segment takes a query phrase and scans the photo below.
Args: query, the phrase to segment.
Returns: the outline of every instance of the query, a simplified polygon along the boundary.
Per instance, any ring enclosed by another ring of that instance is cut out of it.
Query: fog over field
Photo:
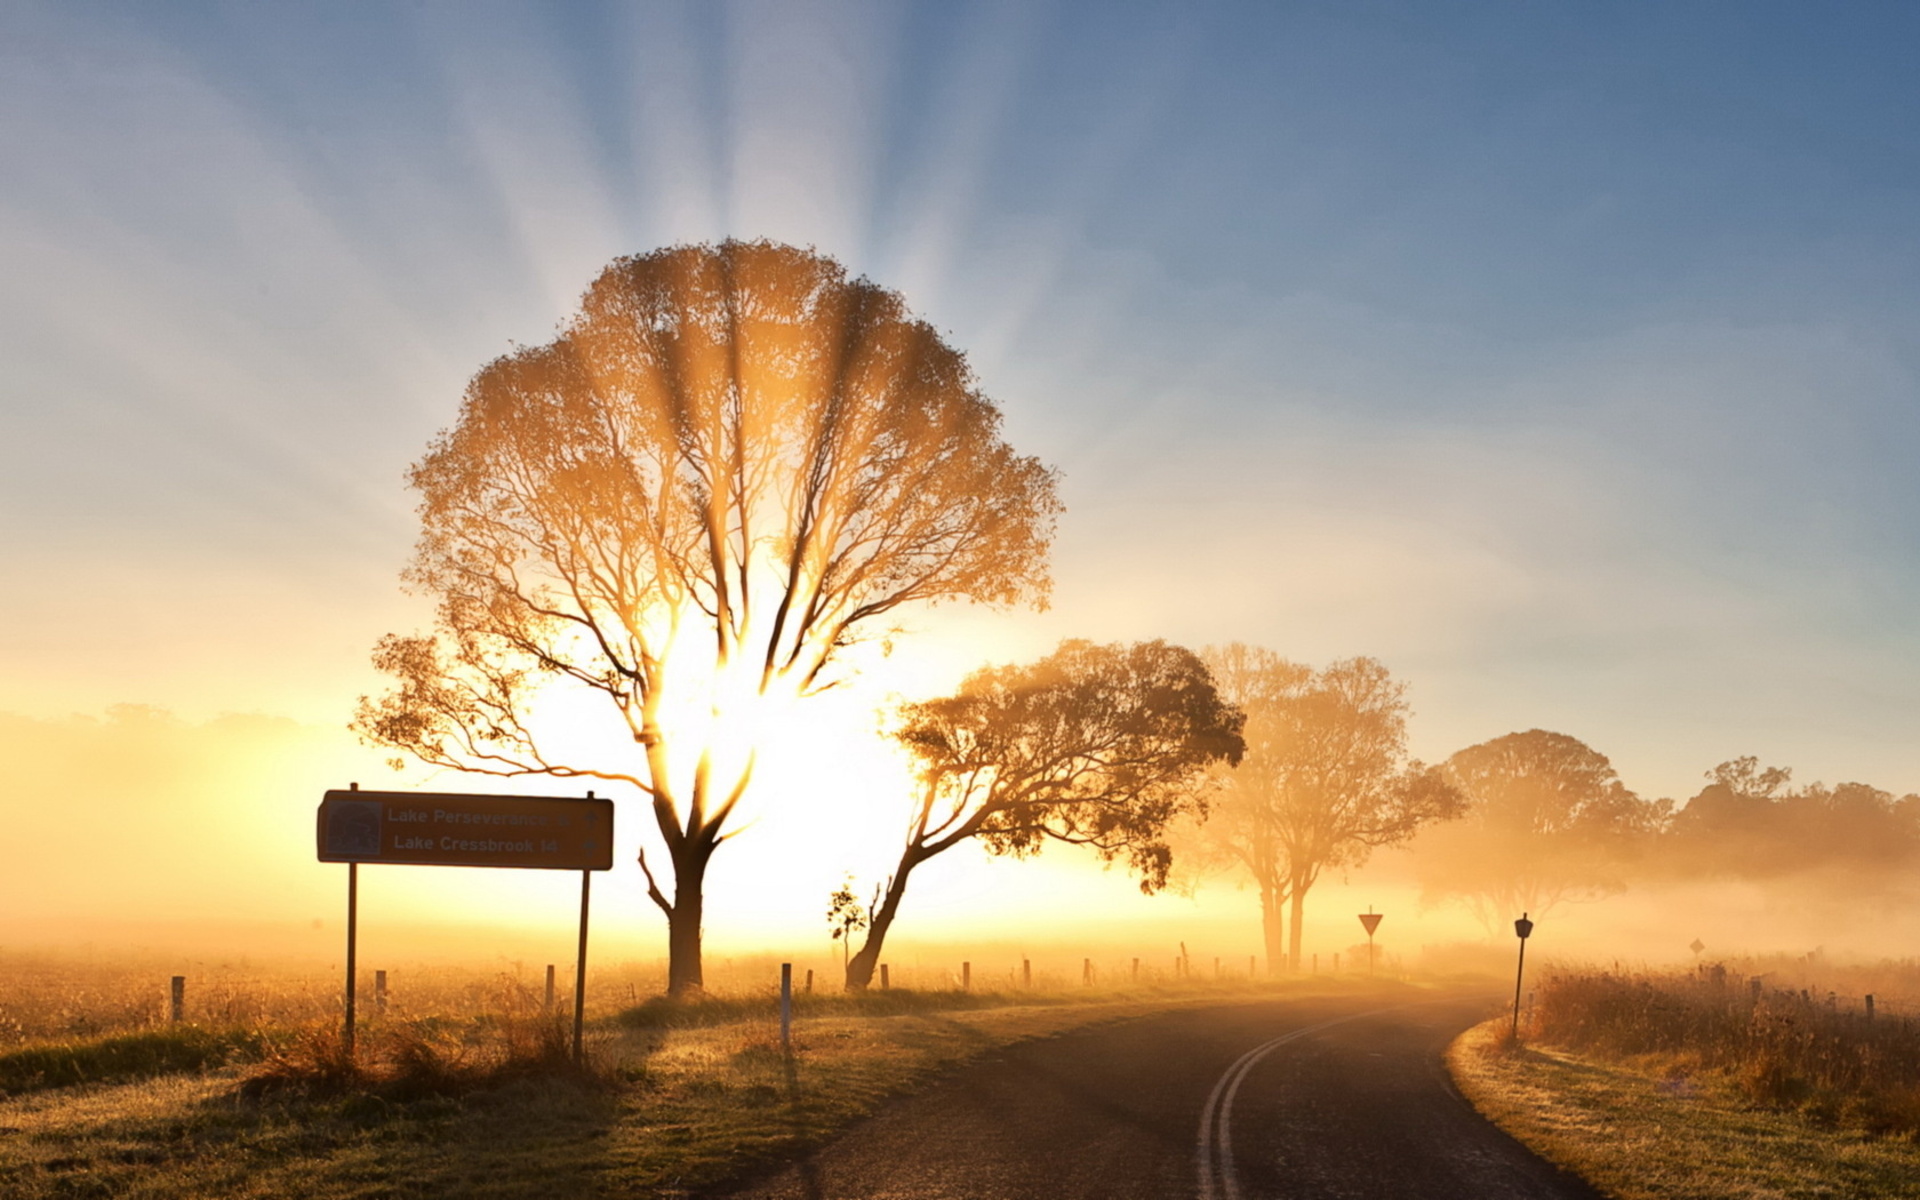
[[[1370,786],[1379,805],[1432,801],[1392,837],[1368,831],[1330,851],[1306,895],[1298,951],[1351,968],[1369,907],[1386,914],[1378,945],[1397,969],[1504,963],[1518,905],[1547,956],[1677,964],[1746,954],[1866,960],[1920,955],[1920,94],[1905,58],[1915,15],[1880,5],[1560,10],[1496,3],[1469,15],[1302,6],[812,2],[239,8],[11,3],[0,13],[0,949],[330,962],[339,956],[345,868],[315,861],[315,809],[324,790],[365,788],[613,795],[620,811],[614,869],[595,883],[595,955],[654,964],[668,957],[666,923],[637,864],[670,854],[638,781],[653,778],[636,685],[609,705],[540,696],[543,749],[604,773],[498,779],[433,764],[425,725],[348,729],[406,674],[375,666],[376,645],[433,630],[460,531],[407,478],[486,404],[600,395],[605,314],[721,275],[793,339],[748,377],[852,379],[799,362],[813,312],[872,314],[898,298],[862,344],[932,367],[967,453],[923,451],[940,464],[1026,463],[1004,558],[894,598],[846,638],[818,635],[840,684],[752,727],[751,784],[714,836],[702,919],[717,979],[786,956],[830,970],[829,897],[844,885],[864,904],[896,871],[922,780],[979,766],[935,736],[895,736],[904,703],[966,698],[971,672],[1043,663],[1067,638],[1102,647],[1164,641],[1218,665],[1224,647],[1258,647],[1310,673],[1376,663],[1391,691]],[[917,867],[884,956],[930,979],[962,961],[1265,971],[1282,908],[1169,811],[1128,814],[1112,862],[993,825]],[[410,961],[546,962],[570,957],[577,880],[569,873],[380,867],[362,878],[367,953]],[[503,480],[521,447],[468,446],[470,476]],[[1174,850],[1166,889],[1143,894],[1162,833]],[[578,667],[576,694],[627,668]]]

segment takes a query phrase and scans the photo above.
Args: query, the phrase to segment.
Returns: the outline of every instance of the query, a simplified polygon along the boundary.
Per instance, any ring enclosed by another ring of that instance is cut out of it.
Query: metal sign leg
[[[586,979],[588,940],[591,870],[583,870],[582,875],[576,975],[572,1053],[576,1066],[583,1061],[584,996]]]
[[[357,862],[350,862],[348,884],[345,999],[345,1014],[343,1039],[345,1054],[350,1061],[355,1051],[357,939]]]

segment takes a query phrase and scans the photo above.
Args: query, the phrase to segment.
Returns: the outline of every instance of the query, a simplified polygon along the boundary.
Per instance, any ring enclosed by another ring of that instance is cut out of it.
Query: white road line
[[[1342,1017],[1294,1030],[1264,1042],[1240,1056],[1217,1081],[1203,1109],[1198,1138],[1198,1200],[1240,1200],[1240,1192],[1233,1168],[1230,1119],[1233,1101],[1242,1082],[1260,1060],[1280,1046],[1334,1026],[1409,1006],[1397,1005]]]

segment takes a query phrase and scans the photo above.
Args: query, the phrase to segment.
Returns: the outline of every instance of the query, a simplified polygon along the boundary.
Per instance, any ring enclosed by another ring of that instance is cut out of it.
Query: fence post
[[[1875,1014],[1875,1000],[1873,994],[1866,994],[1864,998],[1865,1006],[1865,1014],[1867,1021],[1871,1022],[1874,1018]]]
[[[1138,983],[1139,979],[1139,972],[1140,960],[1137,956],[1132,959],[1131,976],[1132,983]]]
[[[781,1025],[781,1041],[783,1054],[791,1056],[792,984],[792,963],[781,963],[780,1021]]]
[[[962,961],[961,985],[963,991],[970,991],[971,987],[971,965],[970,961]]]
[[[381,969],[376,971],[375,976],[374,999],[376,1012],[383,1014],[387,1011],[388,999],[387,970]]]
[[[881,990],[889,990],[890,986],[889,964],[882,963],[880,966],[880,986]]]
[[[186,976],[171,976],[170,987],[170,1023],[179,1025],[184,1019]]]
[[[1022,971],[1023,987],[1031,989],[1032,979],[1031,964],[1029,959],[1023,957],[1022,964]]]
[[[551,1013],[554,1008],[556,996],[556,969],[554,964],[547,964],[545,971],[545,989],[544,1008],[546,1012]]]
[[[1255,955],[1249,955],[1249,980],[1253,980],[1257,976],[1256,959]]]
[[[1093,978],[1093,970],[1092,963],[1090,958],[1083,958],[1083,986],[1087,986],[1091,985]]]
[[[805,992],[810,995],[813,991],[814,970],[810,968],[806,970],[805,983]]]

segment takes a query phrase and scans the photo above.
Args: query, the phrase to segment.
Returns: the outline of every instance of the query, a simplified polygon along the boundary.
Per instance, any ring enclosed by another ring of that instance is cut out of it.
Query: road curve
[[[805,1160],[717,1195],[746,1200],[1299,1200],[1324,1197],[1345,1200],[1599,1200],[1600,1193],[1538,1158],[1480,1117],[1453,1092],[1440,1057],[1449,1040],[1493,1007],[1485,995],[1383,989],[1363,995],[1262,1001],[1167,1013],[1006,1047],[893,1104]]]

